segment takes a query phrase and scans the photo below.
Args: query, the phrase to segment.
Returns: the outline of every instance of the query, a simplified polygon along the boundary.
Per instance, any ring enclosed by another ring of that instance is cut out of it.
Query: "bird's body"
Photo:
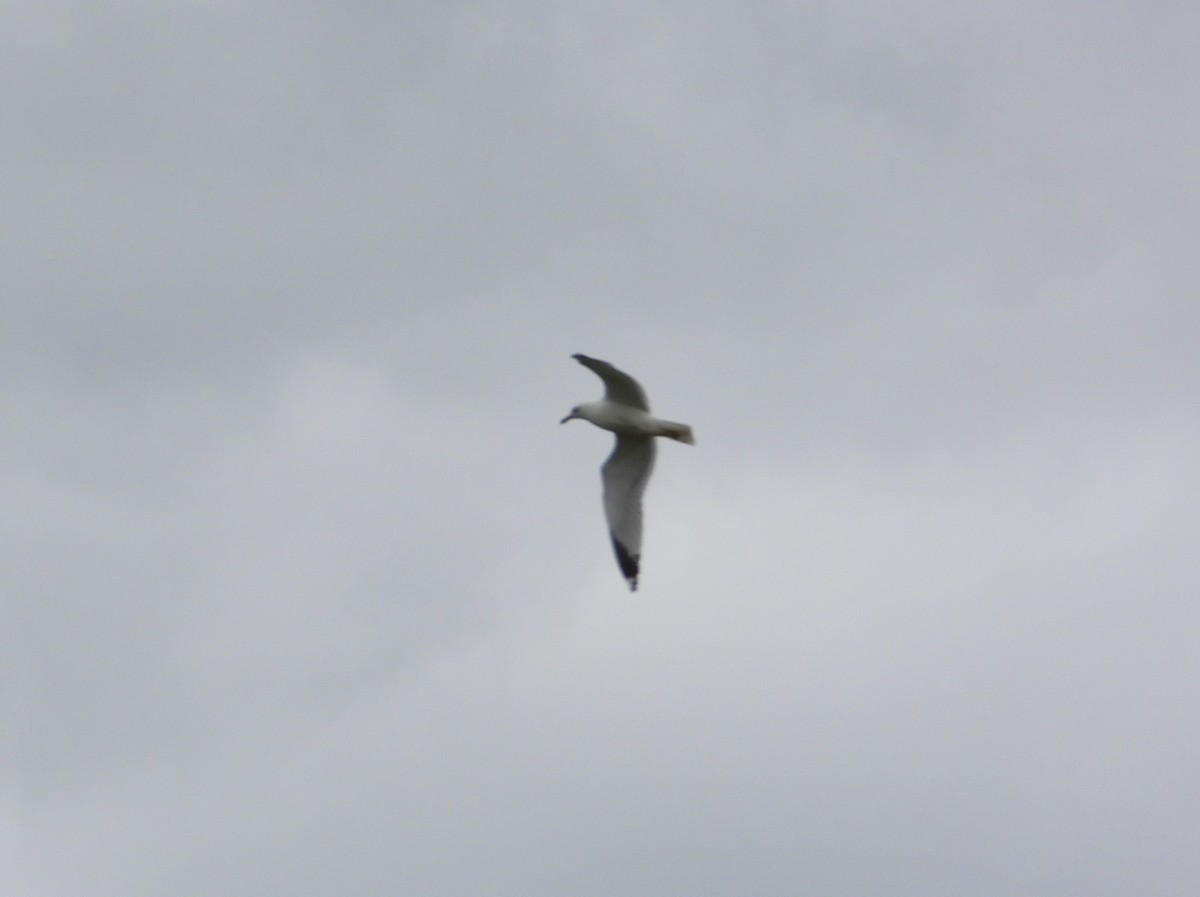
[[[655,454],[654,437],[663,436],[691,445],[695,443],[691,428],[686,425],[657,418],[650,414],[645,392],[635,380],[606,362],[578,354],[571,356],[601,377],[607,387],[604,399],[577,405],[561,422],[580,418],[616,434],[614,449],[602,467],[603,501],[613,547],[620,568],[632,590],[636,590],[640,566],[642,523],[642,497],[654,464]]]
[[[574,409],[573,416],[620,435],[639,437],[665,436],[690,444],[695,444],[689,428],[684,425],[656,418],[644,410],[603,399],[594,402],[584,403]]]

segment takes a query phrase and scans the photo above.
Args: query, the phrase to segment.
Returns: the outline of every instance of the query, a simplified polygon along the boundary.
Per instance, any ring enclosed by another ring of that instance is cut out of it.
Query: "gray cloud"
[[[1198,342],[1193,7],[860,5],[787,9],[758,5],[332,5],[89,9],[19,3],[0,41],[6,121],[0,358],[2,529],[0,831],[12,860],[0,881],[20,897],[362,892],[541,894],[1183,894],[1196,889],[1195,662]],[[697,449],[665,446],[649,495],[643,591],[625,594],[603,536],[596,472],[607,438],[554,422],[599,385],[567,359],[576,350],[612,360],[643,379],[656,409],[696,427]]]

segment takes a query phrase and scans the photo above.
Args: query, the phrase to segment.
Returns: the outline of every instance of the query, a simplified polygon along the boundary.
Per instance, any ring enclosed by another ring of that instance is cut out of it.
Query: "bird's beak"
[[[564,424],[570,420],[575,418],[575,413],[571,412],[560,421],[560,424]]]

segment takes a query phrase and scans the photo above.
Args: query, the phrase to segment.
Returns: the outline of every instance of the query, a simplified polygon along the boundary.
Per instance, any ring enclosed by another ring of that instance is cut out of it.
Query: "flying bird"
[[[560,423],[580,418],[615,434],[614,449],[602,466],[603,505],[617,562],[632,591],[637,590],[642,536],[642,498],[653,467],[655,456],[654,436],[663,436],[691,445],[695,444],[691,428],[684,424],[659,419],[650,414],[646,394],[638,382],[609,363],[576,353],[573,358],[599,376],[606,386],[604,399],[576,405]]]

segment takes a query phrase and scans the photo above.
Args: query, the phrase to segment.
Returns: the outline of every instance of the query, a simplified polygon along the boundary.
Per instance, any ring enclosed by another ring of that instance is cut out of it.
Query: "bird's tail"
[[[695,445],[695,439],[691,428],[687,425],[668,421],[664,421],[661,435],[689,445]]]

